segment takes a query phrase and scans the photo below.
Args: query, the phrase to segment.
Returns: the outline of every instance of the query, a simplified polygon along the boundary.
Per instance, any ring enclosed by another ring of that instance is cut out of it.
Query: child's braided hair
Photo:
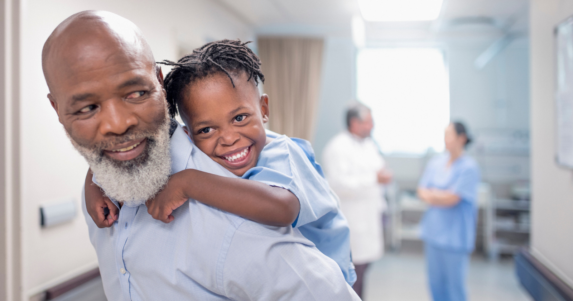
[[[167,94],[167,99],[170,117],[175,117],[178,112],[177,104],[181,101],[187,85],[196,80],[201,79],[218,72],[223,72],[228,76],[233,86],[235,86],[231,73],[237,74],[240,71],[244,71],[249,75],[248,81],[252,80],[258,85],[259,80],[264,83],[264,76],[261,70],[261,62],[257,55],[247,46],[250,42],[242,42],[239,40],[228,40],[226,39],[209,43],[194,51],[190,54],[183,57],[177,63],[166,60],[158,63],[164,65],[173,66],[173,68],[165,77],[164,83]]]

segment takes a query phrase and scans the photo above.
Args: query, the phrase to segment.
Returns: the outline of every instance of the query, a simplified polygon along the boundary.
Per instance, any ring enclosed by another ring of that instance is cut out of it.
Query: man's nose
[[[240,139],[240,134],[235,131],[231,128],[226,128],[228,129],[222,129],[221,132],[220,140],[221,144],[226,146],[230,146],[234,144]]]
[[[138,119],[131,108],[129,108],[125,102],[121,100],[109,100],[102,104],[101,115],[100,133],[105,136],[108,135],[121,135],[127,132],[130,128],[135,127],[138,123]]]

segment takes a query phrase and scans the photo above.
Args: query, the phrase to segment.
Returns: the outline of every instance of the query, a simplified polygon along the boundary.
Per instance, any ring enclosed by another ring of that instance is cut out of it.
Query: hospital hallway
[[[403,250],[399,252],[388,252],[378,261],[372,264],[366,276],[364,301],[431,301],[429,293],[426,276],[424,255],[421,251],[413,250]],[[513,257],[503,257],[496,262],[489,261],[481,254],[474,254],[471,259],[468,278],[468,301],[527,301],[532,300],[519,284],[515,274]]]
[[[573,301],[573,0],[0,0],[0,301],[237,300],[323,301],[356,300],[354,293],[366,301],[432,301],[430,281],[437,301]],[[93,16],[94,24],[115,24],[108,31],[135,33],[146,51],[131,51],[86,24]],[[349,287],[351,261],[358,267],[355,288]],[[169,224],[160,217],[173,208]]]

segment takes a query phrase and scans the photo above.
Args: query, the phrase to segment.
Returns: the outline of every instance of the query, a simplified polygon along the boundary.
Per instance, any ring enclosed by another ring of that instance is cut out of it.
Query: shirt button
[[[121,268],[120,271],[122,274],[126,274],[126,270],[123,268]]]

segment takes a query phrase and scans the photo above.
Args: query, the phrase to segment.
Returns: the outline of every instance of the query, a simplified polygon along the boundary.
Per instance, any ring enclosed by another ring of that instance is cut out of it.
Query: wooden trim
[[[562,280],[546,266],[538,260],[526,249],[522,249],[516,256],[515,260],[516,266],[516,273],[521,284],[529,293],[534,300],[539,301],[553,300],[564,301],[573,301],[573,289]]]
[[[53,287],[46,290],[46,300],[52,300],[66,293],[71,291],[92,280],[100,277],[100,272],[98,267],[94,269],[89,271],[76,277],[69,280],[63,283]]]

